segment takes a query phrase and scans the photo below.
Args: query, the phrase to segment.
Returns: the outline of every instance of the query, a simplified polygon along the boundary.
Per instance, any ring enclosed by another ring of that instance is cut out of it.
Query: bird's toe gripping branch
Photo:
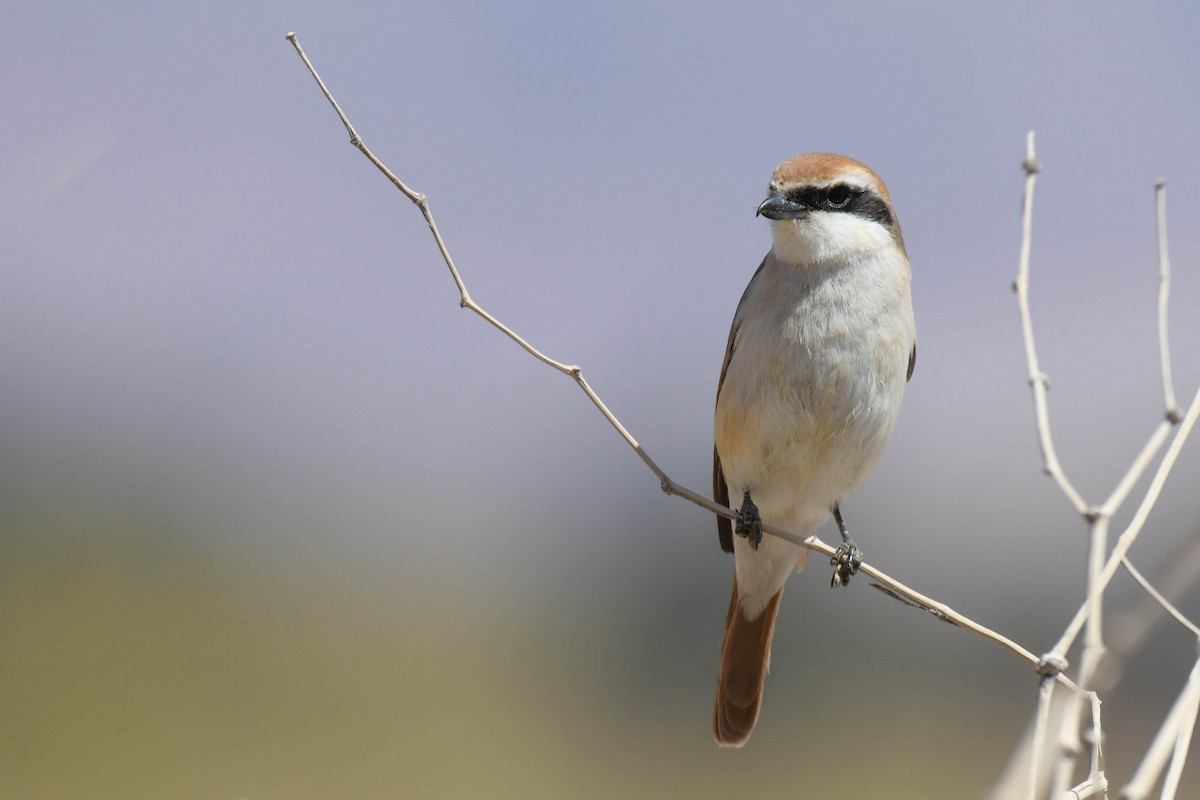
[[[748,539],[752,549],[757,550],[762,540],[762,520],[757,506],[753,503],[749,491],[745,491],[742,506],[738,509],[735,523],[735,531],[738,536]]]
[[[834,569],[834,573],[831,580],[831,587],[845,586],[852,576],[857,574],[863,560],[862,552],[850,538],[840,511],[839,504],[835,503],[832,508],[832,514],[838,527],[842,539],[842,543],[835,552],[830,562]]]
[[[863,560],[862,552],[851,540],[847,539],[837,549],[830,562],[834,569],[834,573],[831,580],[831,587],[845,586],[852,576],[857,574]]]

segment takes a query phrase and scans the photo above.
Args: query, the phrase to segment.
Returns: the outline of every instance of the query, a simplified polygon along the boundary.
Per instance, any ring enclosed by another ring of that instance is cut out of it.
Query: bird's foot
[[[842,542],[831,559],[831,565],[835,567],[830,587],[835,587],[847,585],[851,577],[857,573],[862,562],[863,558],[861,550],[856,546],[850,538],[840,511],[840,504],[835,502],[831,509],[832,514],[838,527]]]
[[[762,538],[762,520],[757,506],[753,503],[749,491],[745,491],[742,506],[738,509],[735,523],[735,531],[737,535],[747,539],[752,549],[757,550]]]
[[[830,562],[834,569],[834,573],[831,582],[831,587],[845,586],[852,576],[857,574],[863,560],[862,552],[848,537],[837,549]]]

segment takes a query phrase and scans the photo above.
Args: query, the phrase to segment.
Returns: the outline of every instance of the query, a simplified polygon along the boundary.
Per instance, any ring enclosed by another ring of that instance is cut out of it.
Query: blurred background
[[[430,202],[473,296],[553,357],[579,364],[604,399],[671,477],[702,492],[709,486],[713,395],[733,308],[768,245],[767,225],[753,216],[773,166],[799,151],[836,150],[868,162],[891,186],[912,262],[921,354],[897,434],[878,471],[843,510],[870,563],[1041,653],[1054,642],[1082,599],[1085,528],[1041,469],[1014,295],[1025,132],[1035,128],[1044,165],[1036,201],[1031,301],[1061,460],[1078,489],[1101,503],[1163,415],[1156,333],[1155,178],[1169,179],[1175,381],[1186,405],[1200,378],[1199,5],[1018,2],[975,8],[922,3],[531,3],[11,3],[0,42],[0,550],[0,798],[176,798],[801,796],[976,797],[993,785],[1035,706],[1032,669],[994,646],[883,597],[862,579],[835,593],[818,562],[788,585],[759,729],[745,751],[719,751],[709,733],[717,657],[733,568],[708,513],[669,497],[575,386],[465,311],[419,214],[356,151],[283,35],[293,29],[369,146]],[[1179,627],[1159,626],[1104,703],[1110,779],[1126,780],[1195,661],[1195,645]],[[1190,443],[1131,557],[1150,577],[1160,576],[1200,534],[1200,442]],[[1120,575],[1107,600],[1112,620],[1139,595]],[[1186,592],[1180,605],[1200,617],[1200,597]]]

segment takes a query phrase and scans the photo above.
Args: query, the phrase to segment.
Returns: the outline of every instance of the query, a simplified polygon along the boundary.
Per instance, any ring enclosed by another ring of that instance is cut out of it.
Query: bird
[[[721,747],[742,747],[758,722],[774,629],[784,585],[792,573],[803,568],[809,550],[779,537],[761,535],[764,523],[807,537],[832,516],[842,535],[833,583],[846,583],[862,559],[848,535],[839,507],[876,466],[897,422],[902,397],[916,361],[916,331],[911,295],[911,269],[887,185],[873,170],[855,159],[831,153],[806,153],[783,162],[774,171],[756,214],[769,219],[773,243],[745,290],[735,311],[719,379],[714,420],[714,500],[731,509],[730,498],[742,498],[734,521],[718,516],[718,534],[722,549],[735,555],[735,580],[724,629],[714,714],[714,737]]]

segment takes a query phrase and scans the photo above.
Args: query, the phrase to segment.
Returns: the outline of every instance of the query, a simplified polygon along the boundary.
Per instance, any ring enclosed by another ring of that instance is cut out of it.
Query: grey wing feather
[[[720,374],[716,396],[719,398],[733,353],[740,322],[740,311],[748,296],[755,281],[765,266],[765,257],[748,284],[739,302],[729,334],[725,355]],[[713,484],[714,500],[717,504],[729,507],[728,487],[724,476],[719,454],[714,445],[713,468]],[[717,523],[720,545],[724,552],[734,552],[732,524],[728,518],[717,516]]]

